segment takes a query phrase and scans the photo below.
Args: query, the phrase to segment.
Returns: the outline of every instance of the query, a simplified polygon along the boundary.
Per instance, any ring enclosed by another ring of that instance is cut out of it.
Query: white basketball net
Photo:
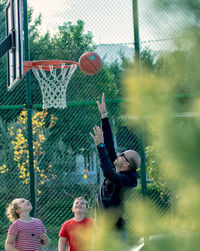
[[[42,66],[38,66],[39,70],[32,66],[32,70],[34,74],[40,85],[41,91],[42,91],[43,103],[43,109],[52,108],[50,107],[59,108],[63,108],[63,109],[67,107],[66,102],[66,93],[68,85],[69,82],[71,78],[77,67],[77,65],[76,64],[72,64],[70,68],[64,68],[65,64],[61,64],[61,68],[59,69],[53,69],[53,65],[49,65],[49,67],[50,71],[46,71],[42,69]]]

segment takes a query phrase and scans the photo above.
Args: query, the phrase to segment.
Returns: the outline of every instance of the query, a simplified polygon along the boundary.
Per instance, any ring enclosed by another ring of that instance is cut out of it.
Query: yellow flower
[[[14,132],[12,131],[10,131],[10,135],[13,136],[14,134]]]

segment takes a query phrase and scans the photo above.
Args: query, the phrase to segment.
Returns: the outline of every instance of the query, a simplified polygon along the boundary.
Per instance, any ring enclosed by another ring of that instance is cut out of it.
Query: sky
[[[96,44],[125,44],[129,45],[134,43],[133,23],[132,4],[132,0],[58,0],[54,1],[46,0],[28,0],[29,6],[32,6],[34,10],[33,15],[34,20],[40,12],[42,15],[42,25],[40,30],[42,34],[48,30],[52,34],[58,31],[58,26],[69,21],[76,25],[77,20],[83,20],[85,23],[85,32],[91,31],[93,35],[93,42]],[[184,19],[182,16],[180,21],[177,13],[161,12],[155,9],[154,0],[138,0],[139,18],[139,29],[141,45],[141,48],[148,47],[154,50],[163,50],[173,48],[172,41],[168,39],[173,35],[174,30]]]
[[[75,24],[78,19],[85,21],[85,30],[90,30],[94,34],[94,43],[127,43],[133,41],[132,14],[131,5],[131,1],[123,0],[80,0],[59,0],[55,1],[43,0],[31,0],[29,4],[33,6],[35,17],[41,11],[43,18],[43,24],[42,31],[44,31],[48,28],[52,32],[56,32],[58,25],[62,25],[64,21],[65,22],[70,21]]]
[[[85,30],[92,31],[94,38],[94,42],[98,44],[133,43],[134,36],[133,29],[132,0],[59,0],[55,1],[43,0],[29,0],[29,4],[34,8],[34,18],[40,13],[42,14],[42,25],[41,32],[45,32],[47,29],[54,34],[60,24],[61,25],[65,22],[70,21],[75,24],[78,19],[85,21]],[[161,16],[157,15],[153,4],[153,0],[144,0],[142,1],[138,0],[139,10],[140,36],[141,41],[147,41],[156,40],[169,37],[169,30],[165,21]],[[163,27],[159,29],[159,26],[164,25]]]

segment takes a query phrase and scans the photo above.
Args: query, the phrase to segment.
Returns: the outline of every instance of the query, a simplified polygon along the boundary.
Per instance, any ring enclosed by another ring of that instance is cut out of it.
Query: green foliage
[[[73,25],[71,22],[65,23],[63,25],[58,27],[59,31],[52,37],[49,32],[45,33],[44,35],[40,35],[38,28],[41,23],[41,16],[39,16],[31,27],[30,32],[30,50],[31,60],[36,60],[59,59],[64,60],[77,61],[83,52],[91,50],[94,50],[94,46],[92,44],[92,35],[89,31],[86,35],[84,32],[84,22],[80,20],[77,21],[77,24]],[[30,12],[30,16],[33,14]]]
[[[0,0],[0,14],[2,10],[3,12],[4,7],[5,9],[6,4],[8,1],[9,0]]]
[[[73,58],[74,61],[78,61],[79,58],[83,52],[90,50],[94,50],[94,48],[92,45],[92,38],[93,36],[91,32],[89,32],[86,34],[84,34],[84,23],[82,20],[78,20],[76,25],[73,25],[71,22],[65,23],[61,26],[59,26],[59,31],[52,39],[52,46],[54,49],[59,48],[61,53],[63,49],[66,53],[66,55],[61,54],[60,56],[62,57],[69,58]]]
[[[47,228],[49,235],[52,240],[52,246],[57,246],[58,234],[61,225],[64,221],[73,216],[71,208],[74,197],[83,196],[93,205],[99,184],[92,184],[87,179],[88,185],[79,184],[79,179],[72,184],[69,174],[76,175],[80,168],[76,161],[77,154],[81,154],[84,158],[84,169],[91,168],[89,160],[96,149],[88,133],[95,124],[100,124],[100,118],[95,101],[100,98],[104,90],[110,119],[118,148],[117,150],[130,149],[140,151],[139,136],[140,130],[136,124],[132,130],[128,126],[126,111],[121,105],[119,101],[123,96],[125,72],[126,68],[136,69],[135,64],[131,64],[129,60],[120,52],[121,63],[115,61],[109,65],[104,62],[100,72],[93,76],[87,76],[78,69],[73,76],[69,84],[67,92],[67,101],[69,105],[66,110],[50,109],[45,119],[46,140],[43,145],[44,153],[40,159],[40,166],[47,172],[49,164],[53,166],[56,176],[56,180],[51,180],[46,184],[37,186],[42,193],[37,198],[37,216],[43,220]],[[79,19],[75,25],[70,22],[63,23],[56,34],[51,37],[50,32],[41,35],[40,28],[42,21],[41,15],[32,21],[33,9],[29,8],[28,18],[29,26],[29,36],[31,60],[50,59],[64,59],[77,61],[82,53],[95,50],[92,32],[84,32],[85,22]],[[8,124],[3,121],[0,125],[2,145],[0,151],[0,164],[7,160],[7,164],[12,173],[1,174],[0,179],[5,188],[0,189],[1,216],[5,211],[6,203],[17,197],[30,198],[30,188],[19,180],[16,166],[13,162],[13,154],[10,144],[10,137],[7,133]],[[168,185],[160,170],[159,147],[148,146],[146,150],[148,173],[153,181],[153,185],[148,186],[148,195],[158,209],[167,212],[171,210],[170,197],[168,190]],[[141,53],[141,65],[149,70],[152,75],[162,75],[176,77],[176,71],[169,71],[172,67],[167,59],[180,58],[172,64],[177,65],[180,61],[187,61],[187,67],[179,66],[186,70],[189,64],[191,70],[198,66],[198,58],[193,62],[193,56],[179,51],[171,53],[167,52],[160,60],[150,49],[146,48]],[[2,95],[1,100],[2,104],[26,104],[26,86],[24,81],[18,86],[12,94],[6,91],[6,66],[5,57],[0,60],[1,70],[0,74]],[[148,94],[145,99],[139,99],[139,105],[148,104],[149,100],[154,102],[162,99],[154,99],[158,93],[161,97],[162,92],[154,85],[153,92],[149,94],[149,75],[144,82],[139,82],[140,86],[136,88],[135,93],[139,93],[140,87],[147,83],[146,89]],[[191,81],[200,81],[195,76],[187,75],[184,71],[177,77],[181,93],[187,92],[186,88]],[[33,104],[42,104],[41,91],[35,78],[31,76]],[[22,111],[16,110],[1,110],[2,118],[8,122],[15,119]],[[0,229],[5,238],[9,224],[3,215],[0,224]],[[50,128],[52,114],[58,118],[56,124]],[[138,110],[130,105],[126,110],[131,110],[134,117]],[[132,207],[129,207],[129,211],[133,211],[139,199],[135,199]],[[136,196],[141,197],[140,191],[142,187],[138,187],[135,191]],[[138,217],[139,225],[143,225],[143,218]],[[160,102],[156,109],[149,110],[156,112],[160,107]],[[93,207],[89,213],[93,217]],[[17,128],[15,120],[12,124]],[[136,218],[134,228],[138,223]],[[135,84],[133,78],[131,85]],[[184,104],[180,102],[179,107]],[[99,182],[99,176],[96,181]],[[2,249],[4,244],[2,240]]]
[[[151,70],[143,70],[141,75],[134,71],[130,71],[126,79],[127,89],[125,93],[128,101],[127,110],[128,116],[137,116],[138,120],[138,125],[144,128],[149,136],[154,131],[153,137],[149,137],[150,147],[146,148],[148,170],[156,186],[156,190],[152,189],[151,196],[156,198],[159,202],[157,205],[147,198],[143,199],[138,207],[133,207],[133,221],[136,231],[143,236],[151,236],[145,244],[147,250],[198,250],[199,246],[199,231],[200,221],[199,212],[200,208],[199,185],[199,140],[200,135],[199,126],[199,107],[200,102],[199,93],[199,67],[200,62],[199,53],[199,34],[199,18],[190,27],[190,31],[192,36],[188,37],[188,24],[182,30],[185,37],[184,41],[176,40],[178,46],[178,50],[164,56],[160,71],[156,73]],[[175,13],[181,13],[189,9],[194,18],[199,10],[199,1],[178,1],[168,1],[174,8]],[[185,91],[192,96],[183,102],[178,101],[172,97],[176,89],[179,94]],[[162,188],[165,192],[165,180],[167,179],[168,189],[173,192],[175,196],[165,194],[166,205],[162,203],[163,197]],[[164,208],[168,208],[172,202],[175,210],[171,210],[164,214],[160,212],[160,205]],[[141,222],[134,222],[139,216]],[[185,36],[184,30],[187,30],[187,36]],[[194,90],[195,95],[191,95],[192,90]],[[196,5],[197,9],[192,9]],[[191,17],[191,21],[196,20]],[[164,237],[160,233],[165,233]],[[165,4],[167,1],[161,1]],[[165,8],[160,10],[164,12]]]
[[[156,181],[155,183],[152,183],[148,184],[147,189],[148,196],[154,204],[157,210],[163,213],[167,213],[171,210],[173,209],[170,207],[175,205],[172,205],[172,196],[169,191],[169,187],[168,183],[167,185],[165,184],[163,185],[160,181],[159,186]],[[164,190],[164,185],[165,185],[165,189]]]
[[[134,130],[133,128],[129,128],[128,126],[124,126],[121,121],[121,126],[119,128],[117,132],[117,137],[118,147],[122,149],[120,150],[123,151],[127,149],[131,149],[136,151],[139,152],[140,152],[140,145],[138,131],[135,126]]]
[[[163,198],[169,194],[169,187],[168,180],[166,176],[162,174],[162,172],[159,167],[160,163],[161,165],[160,156],[161,154],[156,146],[155,145],[153,146],[148,146],[145,148],[146,166],[147,170],[147,174],[150,178],[157,190]]]
[[[89,50],[94,50],[94,46],[92,44],[92,34],[89,32],[84,35],[84,22],[78,19],[77,24],[73,25],[71,22],[65,23],[61,26],[59,26],[59,32],[52,37],[47,33],[41,36],[37,31],[39,22],[35,23],[34,29],[30,34],[31,43],[30,44],[32,59],[65,59],[77,61],[82,53]],[[48,142],[51,146],[53,142],[63,142],[65,145],[65,151],[69,151],[71,149],[76,152],[80,152],[80,149],[84,149],[88,152],[91,147],[91,143],[85,135],[88,128],[92,128],[95,123],[97,115],[97,109],[93,106],[83,106],[81,110],[78,106],[68,107],[68,114],[63,110],[58,110],[50,109],[50,113],[52,113],[58,118],[58,122],[51,131],[51,136]],[[75,73],[71,80],[67,90],[67,102],[91,100],[95,100],[102,92],[106,90],[106,95],[113,98],[117,97],[118,91],[118,87],[113,74],[110,73],[109,69],[105,64],[99,74],[92,76],[88,76],[84,74],[78,69]],[[34,95],[35,97],[39,95],[41,97],[39,88],[37,83],[33,79]],[[89,112],[94,114],[86,120],[85,118]],[[49,161],[48,157],[47,155],[43,161]],[[92,93],[87,92],[92,88]],[[61,128],[63,133],[59,135]],[[59,148],[59,145],[54,147]],[[82,129],[80,132],[80,125]],[[80,146],[79,142],[82,142]]]
[[[10,183],[16,184],[14,183],[18,181],[12,177],[16,177],[17,173],[15,166],[14,164],[13,166],[13,150],[11,141],[11,137],[8,130],[8,126],[9,126],[5,121],[0,118],[0,164],[1,162],[0,169],[0,182],[3,182],[4,184],[4,191],[7,191],[5,190],[10,188]]]
[[[140,55],[141,59],[141,69],[146,68],[152,71],[156,71],[155,70],[157,66],[157,64],[156,53],[151,50],[151,49],[147,47],[142,50]]]

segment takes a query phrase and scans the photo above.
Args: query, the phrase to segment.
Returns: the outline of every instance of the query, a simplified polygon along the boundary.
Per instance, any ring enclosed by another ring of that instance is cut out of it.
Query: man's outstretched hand
[[[99,111],[100,111],[101,115],[106,113],[106,107],[105,100],[105,96],[103,92],[102,97],[101,103],[98,101],[96,101]]]
[[[102,143],[104,143],[104,140],[103,133],[100,127],[96,126],[94,128],[93,126],[94,136],[90,131],[90,134],[93,139],[96,146],[97,146]]]

